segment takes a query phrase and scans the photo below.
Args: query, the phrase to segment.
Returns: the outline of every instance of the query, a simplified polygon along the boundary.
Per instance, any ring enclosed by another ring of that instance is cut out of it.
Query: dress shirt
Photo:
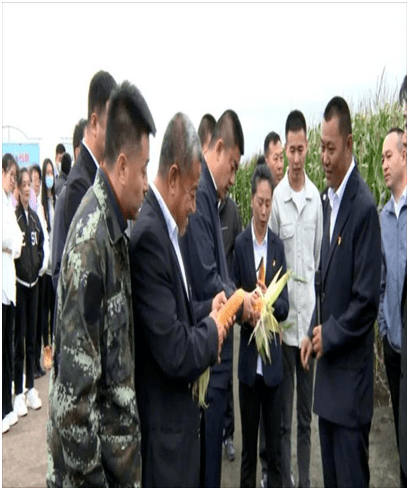
[[[84,138],[82,141],[82,143],[88,151],[92,158],[95,164],[97,169],[99,168],[99,164],[96,159],[94,155],[85,142]]]
[[[150,186],[155,195],[164,216],[168,231],[170,239],[173,245],[179,264],[183,279],[184,284],[188,298],[190,298],[189,293],[186,277],[185,269],[182,257],[180,250],[178,238],[179,234],[179,230],[177,225],[159,191],[153,182],[150,185]]]
[[[397,218],[399,218],[399,215],[402,208],[406,203],[407,195],[407,188],[406,186],[399,200],[397,202],[394,198],[393,201],[395,213]]]
[[[344,192],[349,178],[354,168],[355,164],[353,157],[352,161],[348,170],[341,184],[336,192],[330,187],[328,191],[328,196],[332,211],[330,221],[330,242],[331,244],[333,232],[335,225],[338,213]]]
[[[268,232],[268,226],[265,235],[260,245],[257,240],[254,229],[254,220],[252,217],[251,224],[251,228],[253,245],[255,265],[256,272],[259,266],[261,259],[264,258],[264,264],[267,265],[267,248],[268,240],[267,242]],[[257,362],[257,374],[263,375],[262,368],[262,362],[261,357],[262,356],[258,355]]]
[[[303,206],[300,211],[294,199],[295,194],[290,185],[287,171],[283,178],[274,190],[272,208],[270,219],[270,227],[283,241],[287,266],[287,270],[292,270],[293,278],[288,282],[289,312],[286,322],[292,326],[283,331],[283,341],[286,345],[300,348],[303,339],[307,333],[315,305],[314,275],[319,265],[323,226],[323,219],[322,206],[319,191],[305,173],[304,193],[305,197]]]

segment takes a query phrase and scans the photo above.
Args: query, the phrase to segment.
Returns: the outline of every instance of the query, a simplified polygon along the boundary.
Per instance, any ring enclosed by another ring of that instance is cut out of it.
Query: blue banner
[[[40,165],[40,148],[38,143],[2,143],[2,156],[6,153],[11,153],[14,157],[19,167],[28,167],[35,164]]]

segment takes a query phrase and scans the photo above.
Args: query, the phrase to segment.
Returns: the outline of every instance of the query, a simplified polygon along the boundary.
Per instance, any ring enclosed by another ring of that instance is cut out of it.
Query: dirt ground
[[[2,436],[2,487],[9,488],[45,487],[45,478],[47,466],[46,449],[46,430],[48,387],[48,375],[37,380],[35,385],[39,392],[43,405],[42,409],[35,411],[30,410],[27,416],[23,418],[7,433]],[[370,486],[388,488],[399,486],[399,462],[395,438],[392,410],[387,403],[387,397],[381,397],[382,406],[375,406],[374,415],[370,435],[370,469],[371,475]],[[239,338],[239,328],[235,325],[234,340],[234,370],[235,434],[234,441],[236,452],[236,459],[231,463],[223,455],[222,470],[222,487],[238,488],[240,482],[241,438],[240,414],[238,400],[237,375],[237,365]],[[312,428],[311,483],[313,487],[323,487],[317,416],[313,414]],[[295,431],[293,428],[292,441],[292,465],[296,486],[298,483],[296,460]],[[258,464],[257,486],[260,487],[261,471]]]

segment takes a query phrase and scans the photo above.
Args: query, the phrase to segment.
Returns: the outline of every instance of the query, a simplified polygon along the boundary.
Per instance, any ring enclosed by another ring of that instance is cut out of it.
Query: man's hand
[[[309,363],[310,359],[313,349],[312,343],[309,337],[307,336],[303,339],[300,352],[301,362],[302,366],[305,371],[309,371]]]
[[[317,361],[323,354],[322,333],[322,325],[319,325],[313,328],[313,336],[312,343],[313,349],[316,354]]]
[[[214,320],[217,328],[218,334],[218,363],[220,363],[220,356],[223,343],[226,337],[228,331],[230,327],[234,322],[235,320],[235,316],[231,317],[229,321],[228,321],[226,325],[222,325],[217,319],[217,317],[218,313],[216,309],[213,309],[210,314],[209,316]]]
[[[213,299],[212,304],[212,310],[214,310],[218,311],[227,301],[227,299],[224,291],[222,291],[216,295]]]

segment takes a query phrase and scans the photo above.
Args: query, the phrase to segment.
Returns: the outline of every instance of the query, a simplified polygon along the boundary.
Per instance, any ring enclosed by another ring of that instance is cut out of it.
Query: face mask
[[[47,175],[45,179],[46,186],[49,190],[53,187],[54,181],[54,177],[50,175]]]

